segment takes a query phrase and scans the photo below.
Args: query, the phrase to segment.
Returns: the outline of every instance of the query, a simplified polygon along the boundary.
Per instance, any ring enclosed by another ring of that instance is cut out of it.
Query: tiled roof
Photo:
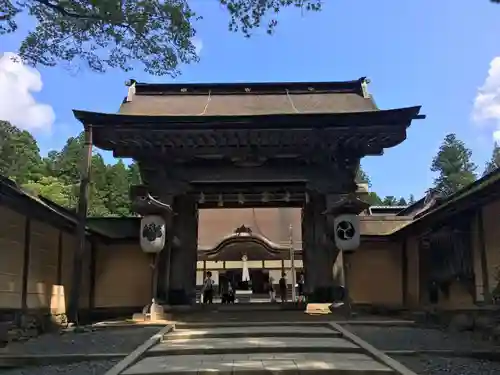
[[[273,115],[327,113],[361,112],[378,110],[370,95],[363,90],[364,78],[356,81],[324,83],[270,83],[212,84],[190,85],[175,84],[171,85],[134,84],[130,87],[127,99],[122,105],[119,112],[123,114],[136,115],[188,116],[234,116],[257,115]]]

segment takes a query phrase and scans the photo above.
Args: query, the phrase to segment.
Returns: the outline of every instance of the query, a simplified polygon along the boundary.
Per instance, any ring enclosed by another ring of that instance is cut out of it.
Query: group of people
[[[208,271],[202,289],[202,302],[205,304],[213,304],[214,286],[215,284],[212,278],[212,272]],[[235,303],[235,295],[234,290],[230,281],[226,279],[222,284],[220,289],[221,301],[224,304]]]
[[[286,272],[283,272],[278,284],[279,291],[279,295],[281,303],[284,303],[288,301],[288,290],[286,276]],[[298,302],[304,302],[304,285],[305,281],[304,274],[301,273],[298,280],[297,285],[298,298]],[[276,292],[274,286],[274,280],[270,275],[269,280],[269,296],[271,302],[276,302]]]
[[[215,284],[212,278],[212,272],[208,271],[202,288],[202,302],[205,304],[212,304],[213,302],[214,288]],[[222,284],[220,289],[221,301],[224,304],[235,303],[235,293],[231,283],[229,280],[225,280]],[[281,303],[286,303],[288,299],[288,292],[286,276],[284,271],[278,283],[279,295]],[[301,273],[297,282],[298,302],[304,302],[304,285],[305,281],[304,274]],[[268,287],[270,302],[276,302],[276,293],[274,283],[274,279],[270,276],[269,278]]]

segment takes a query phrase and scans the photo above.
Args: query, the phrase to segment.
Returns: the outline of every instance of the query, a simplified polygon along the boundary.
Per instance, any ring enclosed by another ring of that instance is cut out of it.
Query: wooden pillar
[[[82,267],[86,250],[86,223],[88,204],[88,199],[90,176],[92,153],[92,125],[86,125],[84,132],[84,149],[81,170],[81,176],[79,194],[78,212],[77,237],[77,242],[74,255],[72,280],[68,306],[68,317],[69,321],[78,324],[78,317],[80,293],[82,274]]]
[[[154,258],[155,265],[155,269],[152,276],[153,280],[152,285],[153,293],[155,293],[154,298],[163,303],[168,303],[168,290],[170,282],[170,272],[171,256],[173,245],[174,236],[172,212],[163,212],[163,216],[166,223],[166,239],[164,247],[160,253]],[[173,203],[173,194],[166,194],[161,197],[161,201],[171,206]]]
[[[490,287],[487,257],[485,237],[484,224],[483,219],[482,208],[480,207],[477,211],[478,242],[479,249],[480,255],[481,271],[483,290],[483,294],[485,303],[490,304],[492,303],[492,296]]]
[[[175,305],[186,305],[195,303],[196,299],[196,275],[197,253],[198,221],[198,213],[196,200],[188,195],[180,195],[175,198],[173,206],[174,213],[173,228],[174,235],[178,238],[180,242],[179,246],[171,247],[170,270],[170,278],[168,288],[168,299],[170,304]]]
[[[64,231],[60,230],[58,236],[58,252],[57,265],[57,269],[56,284],[60,286],[62,285],[62,278],[63,258],[63,232]]]
[[[419,242],[418,238],[411,234],[405,239],[406,243],[407,269],[407,282],[406,303],[408,307],[416,308],[420,305],[421,284],[420,277],[421,262]]]
[[[401,263],[402,261],[401,267],[402,271],[401,271],[402,298],[402,303],[405,307],[408,303],[408,257],[407,242],[408,242],[406,238],[405,237],[402,241],[401,250]]]
[[[30,252],[31,246],[31,221],[27,216],[25,221],[24,236],[24,256],[23,263],[22,284],[21,301],[22,307],[22,311],[26,312],[28,308],[27,302],[29,275]]]
[[[303,252],[303,260],[305,279],[305,284],[306,293],[310,295],[310,302],[331,302],[333,299],[334,289],[333,268],[336,257],[337,251],[334,244],[328,236],[327,219],[324,213],[326,206],[325,196],[321,194],[310,194],[309,203],[306,204],[303,210],[302,220]]]
[[[90,274],[89,297],[89,312],[91,315],[95,307],[95,293],[96,289],[97,265],[97,256],[98,246],[93,240],[91,243],[90,266]]]

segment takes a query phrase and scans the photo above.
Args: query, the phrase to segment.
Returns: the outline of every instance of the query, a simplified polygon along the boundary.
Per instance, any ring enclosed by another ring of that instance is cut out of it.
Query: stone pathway
[[[172,331],[164,335],[160,341],[148,349],[123,371],[112,373],[123,375],[197,375],[206,374],[243,375],[261,373],[317,374],[368,375],[416,375],[412,372],[403,370],[379,358],[359,341],[353,341],[352,336],[336,326],[328,323],[263,323],[246,324],[238,323],[193,323],[177,324]]]

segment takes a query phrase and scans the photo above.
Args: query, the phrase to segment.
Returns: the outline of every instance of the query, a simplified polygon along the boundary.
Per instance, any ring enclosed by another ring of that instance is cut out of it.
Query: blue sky
[[[479,88],[483,86],[490,70],[490,64],[500,53],[500,5],[490,4],[488,0],[467,1],[463,0],[377,1],[326,1],[322,13],[304,14],[294,9],[280,13],[280,24],[275,35],[271,37],[260,31],[251,40],[227,31],[228,16],[217,4],[217,0],[192,0],[193,7],[205,18],[198,25],[198,37],[202,43],[200,63],[182,68],[183,73],[176,82],[303,81],[352,80],[366,75],[371,79],[370,90],[380,108],[421,105],[428,119],[414,122],[404,143],[387,151],[384,156],[365,158],[362,163],[373,183],[372,189],[381,195],[420,196],[432,184],[433,176],[428,168],[445,134],[455,132],[473,151],[474,160],[481,169],[491,154],[493,135],[500,118],[496,95],[500,74],[490,78],[488,107],[481,112],[488,120],[481,125],[471,119],[474,103]],[[133,72],[110,71],[104,75],[83,70],[73,72],[59,68],[39,68],[43,85],[42,90],[33,94],[36,102],[51,105],[55,115],[50,132],[24,122],[23,127],[33,129],[42,151],[61,148],[67,137],[80,133],[81,125],[73,119],[73,108],[115,113],[127,91],[124,83],[129,77],[142,81],[172,81],[169,77],[150,77],[139,69]],[[0,52],[15,52],[30,22],[24,21],[20,32],[0,39]]]

